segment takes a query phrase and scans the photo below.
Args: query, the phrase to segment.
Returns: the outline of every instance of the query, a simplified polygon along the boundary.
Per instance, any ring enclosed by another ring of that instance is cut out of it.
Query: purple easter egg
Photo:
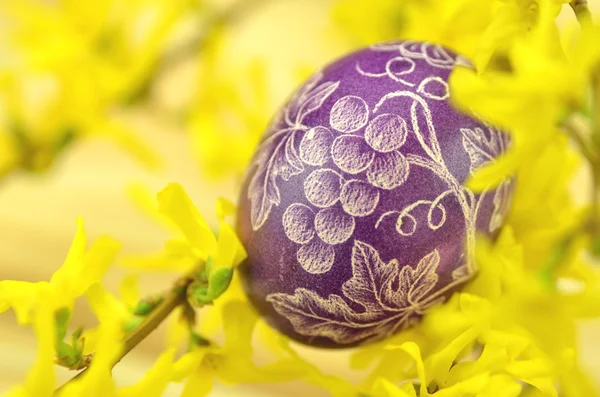
[[[240,269],[246,291],[252,303],[271,325],[297,341],[317,347],[349,347],[382,339],[416,323],[427,309],[445,299],[469,280],[475,271],[473,253],[475,233],[479,232],[494,236],[503,223],[510,204],[512,181],[505,181],[496,190],[475,194],[462,185],[468,176],[485,163],[492,162],[508,147],[507,135],[454,109],[449,102],[448,78],[455,65],[469,65],[465,59],[442,47],[426,43],[405,41],[376,45],[353,53],[329,65],[309,79],[293,96],[268,128],[250,166],[241,194],[237,230],[249,256]]]

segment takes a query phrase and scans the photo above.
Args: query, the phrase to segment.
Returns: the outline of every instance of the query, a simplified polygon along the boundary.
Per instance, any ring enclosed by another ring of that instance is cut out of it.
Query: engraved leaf
[[[314,291],[304,288],[297,288],[293,295],[282,293],[275,293],[267,296],[267,301],[273,304],[275,310],[291,322],[296,332],[306,336],[326,337],[340,344],[349,344],[360,341],[380,339],[409,324],[415,313],[421,314],[427,307],[443,298],[433,299],[432,291],[438,281],[437,270],[440,259],[437,249],[425,256],[414,269],[407,266],[401,268],[396,258],[385,264],[376,249],[367,243],[355,241],[352,254],[352,263],[353,277],[342,285],[343,296],[333,294],[324,299]],[[349,300],[364,307],[365,311],[355,311],[345,299]],[[424,298],[429,298],[430,302],[422,303]]]
[[[309,80],[305,84],[292,98],[286,110],[286,118],[287,122],[290,126],[297,125],[301,125],[306,116],[320,108],[323,104],[335,91],[340,86],[340,81],[334,82],[326,82],[316,86],[323,76],[322,72],[316,74]]]
[[[414,132],[420,144],[430,157],[430,158],[440,164],[444,162],[438,140],[437,135],[430,108],[425,100],[419,96],[414,96],[415,101],[413,103],[411,107],[411,119]]]
[[[460,128],[463,135],[463,146],[467,152],[471,161],[470,172],[473,173],[477,169],[487,163],[493,161],[495,157],[499,154],[497,136],[494,132],[490,131],[490,137],[486,137],[482,128],[475,128],[474,130],[466,128]]]
[[[317,72],[305,82],[303,86],[294,94],[285,110],[285,112],[287,123],[292,127],[301,106],[309,92],[316,86],[323,77],[323,72]]]
[[[359,241],[355,241],[352,253],[352,263],[353,277],[345,283],[342,288],[343,293],[351,300],[363,306],[368,311],[381,311],[385,309],[385,305],[382,301],[382,294],[385,288],[391,288],[391,284],[394,278],[397,277],[400,267],[398,261],[394,259],[387,264],[381,260],[378,251],[368,244]]]
[[[289,128],[278,131],[272,135],[260,145],[257,156],[254,162],[256,169],[248,188],[248,198],[251,203],[251,222],[254,230],[259,229],[268,218],[273,205],[280,205],[280,194],[276,179],[280,177],[284,180],[288,180],[293,176],[304,172],[304,167],[298,155],[294,142],[297,130]]]
[[[422,259],[414,270],[404,266],[403,270],[406,270],[405,274],[410,274],[410,286],[408,294],[408,299],[411,304],[418,303],[428,295],[436,285],[438,281],[437,269],[439,265],[440,259],[439,253],[437,249],[427,255]],[[400,277],[402,283],[402,271]]]
[[[326,337],[338,343],[350,343],[366,338],[370,332],[366,330],[356,332],[362,322],[367,321],[367,316],[355,313],[339,295],[330,295],[326,300],[313,291],[303,288],[298,288],[293,295],[281,293],[270,294],[267,298],[268,302],[272,303],[276,311],[290,321],[296,331],[304,335]],[[371,326],[375,328],[380,323],[376,323]]]
[[[428,296],[438,282],[437,267],[438,269],[440,258],[439,253],[437,249],[422,258],[414,270],[410,266],[405,266],[401,269],[398,280],[398,289],[394,292],[386,290],[393,293],[388,299],[393,302],[396,307],[408,307],[419,306],[419,302]]]
[[[335,91],[339,87],[340,81],[336,82],[327,82],[320,85],[314,90],[309,93],[302,103],[298,112],[296,116],[296,123],[301,125],[306,116],[307,116],[314,111],[320,108],[323,104]]]

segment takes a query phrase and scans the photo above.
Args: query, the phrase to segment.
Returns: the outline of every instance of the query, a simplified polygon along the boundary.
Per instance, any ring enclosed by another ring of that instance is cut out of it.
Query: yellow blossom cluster
[[[98,136],[110,140],[123,147],[139,160],[150,166],[156,166],[159,160],[156,154],[126,120],[123,112],[148,90],[161,58],[178,23],[197,6],[195,0],[176,0],[167,2],[152,0],[122,2],[109,0],[94,2],[65,1],[47,2],[32,0],[7,0],[0,3],[0,24],[2,31],[0,42],[0,105],[3,110],[0,117],[0,174],[6,174],[17,168],[34,171],[46,169],[58,154],[76,138]]]
[[[457,69],[450,80],[455,106],[511,133],[512,147],[505,156],[481,169],[468,183],[475,190],[484,189],[513,174],[518,181],[509,219],[496,241],[479,240],[477,251],[478,274],[468,286],[426,314],[420,324],[390,339],[354,350],[349,366],[365,375],[358,382],[322,373],[315,365],[300,356],[289,341],[264,324],[244,296],[234,268],[245,259],[245,251],[227,220],[236,208],[224,198],[217,202],[218,231],[211,229],[181,185],[171,182],[157,196],[158,205],[149,204],[141,189],[134,189],[134,196],[154,218],[174,232],[160,252],[116,259],[126,269],[165,270],[183,275],[164,295],[140,300],[135,277],[124,278],[119,298],[108,292],[102,285],[103,276],[118,254],[119,243],[103,236],[88,248],[82,219],[64,264],[47,282],[0,281],[0,312],[13,309],[21,326],[32,326],[37,338],[37,357],[23,384],[13,387],[5,396],[160,396],[170,382],[183,383],[182,397],[208,396],[216,381],[226,384],[279,382],[302,380],[340,397],[538,397],[593,397],[600,393],[582,366],[577,328],[580,320],[600,317],[600,268],[597,263],[600,218],[596,193],[585,206],[578,206],[570,195],[571,181],[585,163],[592,177],[594,193],[600,185],[600,30],[584,14],[581,29],[559,30],[555,20],[565,0],[375,0],[336,0],[333,7],[334,29],[357,45],[399,38],[434,41],[448,46],[471,59],[474,67]],[[77,1],[44,2],[7,0],[0,10],[7,32],[0,40],[0,47],[16,55],[0,67],[0,99],[7,113],[0,114],[0,172],[18,167],[35,169],[45,166],[72,135],[108,134],[147,159],[153,157],[139,147],[119,118],[119,111],[149,83],[174,23],[192,7],[194,1],[98,1],[92,8]],[[201,162],[220,172],[243,169],[267,120],[264,74],[253,64],[239,80],[222,76],[210,62],[225,42],[217,35],[206,46],[200,69],[205,84],[195,100],[201,108],[190,116],[193,142]],[[165,348],[146,375],[132,386],[118,386],[110,375],[114,365],[172,311]],[[73,331],[70,342],[64,342],[76,299],[85,298],[99,321],[96,328]],[[58,389],[54,364],[85,371]],[[30,98],[26,84],[42,79],[48,86],[48,97]],[[270,354],[266,362],[256,363],[254,353],[257,343]],[[216,342],[220,330],[225,341]]]

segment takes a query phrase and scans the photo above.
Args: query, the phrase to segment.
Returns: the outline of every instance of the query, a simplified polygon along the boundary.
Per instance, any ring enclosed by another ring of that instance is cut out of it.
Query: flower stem
[[[174,309],[185,302],[186,298],[187,286],[193,281],[193,277],[187,275],[178,280],[173,288],[165,293],[161,302],[150,313],[141,324],[132,331],[126,338],[123,349],[118,359],[113,366],[116,364],[142,341],[165,320]]]
[[[174,283],[173,287],[164,293],[160,302],[135,329],[131,331],[126,335],[122,350],[118,357],[113,364],[113,368],[118,363],[153,331],[172,313],[174,309],[186,302],[187,294],[187,288],[194,280],[197,273],[204,266],[202,264],[191,272],[180,278]],[[62,388],[69,383],[83,375],[89,367],[88,366],[62,386],[54,391],[54,396],[58,396]]]

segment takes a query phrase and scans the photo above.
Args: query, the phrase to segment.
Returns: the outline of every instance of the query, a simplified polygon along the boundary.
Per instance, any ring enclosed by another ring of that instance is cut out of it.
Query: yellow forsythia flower
[[[600,32],[598,28],[584,30],[577,39],[568,46],[566,53],[562,51],[555,22],[555,2],[551,0],[540,0],[538,21],[530,33],[511,42],[507,54],[510,70],[475,71],[465,68],[457,69],[451,77],[452,98],[457,106],[482,118],[510,132],[513,138],[511,151],[495,163],[484,166],[468,183],[473,189],[480,190],[491,184],[495,184],[522,165],[524,161],[541,153],[544,146],[554,141],[560,132],[558,126],[572,112],[588,112],[587,97],[591,79],[591,71],[600,59]]]
[[[213,269],[237,266],[246,256],[246,252],[231,226],[224,219],[234,213],[235,207],[228,201],[224,199],[218,199],[216,209],[219,222],[219,232],[216,236],[181,185],[176,183],[171,183],[158,194],[158,211],[146,208],[150,205],[144,205],[147,211],[154,219],[161,219],[162,224],[166,218],[181,236],[169,239],[165,244],[164,250],[160,254],[138,255],[124,259],[125,264],[129,267],[140,269],[167,270],[190,270],[197,265],[199,260],[205,261],[210,257],[213,263]],[[148,202],[138,188],[135,193],[138,202]]]
[[[55,325],[54,314],[56,309],[52,297],[52,293],[46,284],[37,289],[35,299],[37,302],[36,311],[31,320],[32,324],[37,340],[37,350],[35,362],[27,375],[25,382],[21,385],[15,386],[2,396],[6,397],[51,397],[56,385],[54,369],[55,352],[54,348],[55,340]]]
[[[416,40],[433,42],[446,46],[471,59],[479,69],[484,69],[493,56],[506,51],[506,45],[516,38],[524,36],[535,24],[538,0],[491,0],[487,1],[467,0],[413,0],[399,1],[387,0],[369,3],[359,0],[337,0],[334,4],[334,16],[350,37],[354,38],[357,44],[362,46],[390,40]],[[556,17],[560,6],[567,0],[552,0],[552,11]]]
[[[46,295],[52,300],[55,309],[64,308],[71,309],[76,298],[83,295],[91,285],[101,280],[108,267],[112,262],[117,252],[120,248],[120,244],[109,237],[100,237],[87,250],[87,241],[82,218],[77,218],[77,232],[63,266],[53,274],[50,282],[40,282],[34,283],[8,280],[0,281],[0,312],[13,308],[20,323],[31,323],[32,313],[38,305],[38,291],[42,289],[47,290]]]
[[[223,329],[225,336],[225,341],[222,346],[212,345],[204,347],[198,347],[181,357],[175,365],[174,381],[179,382],[186,380],[182,396],[206,396],[211,391],[216,379],[226,384],[284,382],[296,379],[301,379],[329,390],[333,396],[340,397],[356,394],[354,388],[347,382],[341,379],[327,376],[322,374],[311,364],[302,359],[285,343],[278,350],[272,362],[258,367],[253,361],[252,337],[256,330],[257,316],[247,301],[231,300],[223,305],[221,310]],[[271,341],[284,338],[270,330],[269,335]]]
[[[380,343],[358,349],[352,361],[355,368],[366,368],[375,365],[361,387],[366,393],[378,391],[378,395],[411,396],[411,388],[419,390],[419,396],[518,396],[526,390],[525,383],[543,396],[558,396],[559,389],[563,396],[594,396],[597,392],[581,369],[577,352],[576,319],[598,314],[590,300],[597,298],[600,287],[600,270],[581,261],[569,267],[549,286],[536,269],[528,269],[524,261],[523,248],[515,240],[511,230],[507,226],[494,246],[481,241],[478,247],[478,262],[480,270],[475,280],[461,292],[453,295],[449,301],[433,309],[418,326]],[[580,281],[583,291],[575,293],[557,288],[561,277]],[[420,382],[399,388],[391,385],[417,377]]]
[[[137,384],[121,388],[117,392],[117,397],[137,397],[141,396],[148,397],[162,397],[165,388],[172,378],[175,370],[174,361],[174,355],[175,351],[172,349],[168,349],[159,356],[153,366]]]
[[[177,0],[165,2],[157,0],[127,1],[104,0],[91,2],[63,1],[50,3],[33,0],[5,0],[0,5],[0,23],[3,28],[0,49],[3,55],[0,65],[0,103],[7,112],[0,117],[2,128],[17,136],[22,146],[19,161],[21,167],[34,170],[47,167],[54,157],[73,139],[83,136],[99,136],[110,139],[146,164],[153,166],[158,164],[158,157],[123,118],[120,110],[126,108],[147,89],[176,24],[194,4],[194,0]]]
[[[511,208],[507,222],[514,231],[516,240],[522,245],[524,256],[524,262],[527,267],[538,267],[544,264],[550,256],[552,251],[571,230],[583,220],[583,209],[577,207],[572,197],[571,181],[576,172],[580,169],[581,161],[578,154],[569,143],[566,136],[558,136],[542,149],[535,156],[527,157],[515,175],[517,182]]]
[[[113,321],[109,321],[100,323],[97,333],[97,347],[91,364],[84,376],[69,382],[62,388],[59,397],[94,396],[104,396],[111,397],[116,396],[116,387],[111,375],[111,369],[121,350],[122,333],[121,324]]]

